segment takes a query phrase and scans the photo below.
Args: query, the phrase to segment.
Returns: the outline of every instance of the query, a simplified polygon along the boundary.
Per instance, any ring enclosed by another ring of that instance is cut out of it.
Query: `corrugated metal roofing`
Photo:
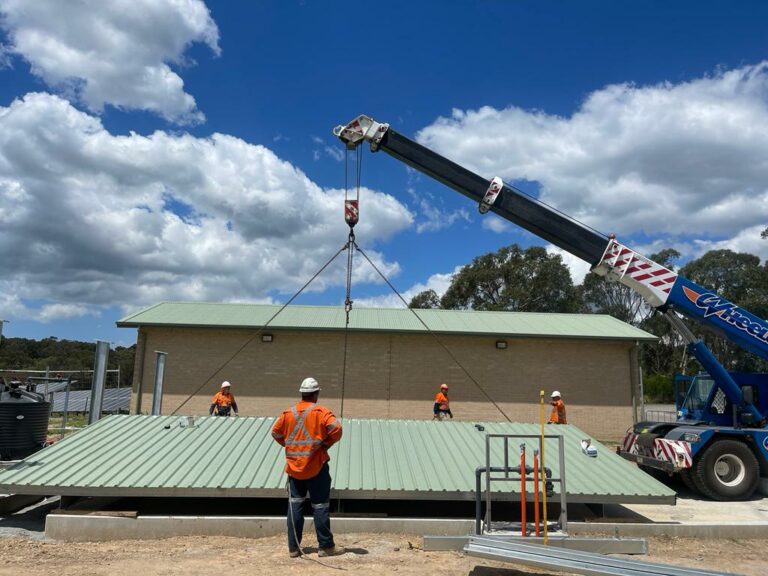
[[[466,310],[418,310],[418,315],[432,331],[442,333],[482,334],[539,337],[565,337],[644,340],[655,340],[656,337],[608,315],[470,311]],[[263,326],[281,307],[274,305],[164,302],[117,321],[119,327],[158,326],[232,327],[252,328]],[[273,329],[340,330],[346,328],[344,307],[311,306],[288,306],[268,325]],[[381,309],[353,308],[350,314],[350,329],[365,331],[426,332],[426,330],[411,309]]]
[[[275,418],[197,418],[195,428],[182,427],[179,416],[140,416],[112,415],[0,472],[0,492],[89,496],[248,497],[282,497],[285,493],[284,457],[281,449],[269,435]],[[538,434],[539,425],[519,423],[483,423],[484,433],[469,422],[445,422],[345,419],[343,440],[331,449],[332,497],[364,499],[473,500],[476,467],[485,465],[485,433]],[[620,503],[659,502],[674,503],[675,493],[600,444],[597,459],[582,454],[579,441],[585,436],[577,427],[569,426],[548,427],[547,433],[559,432],[565,438],[567,495],[570,502],[611,502]],[[557,439],[545,442],[546,464],[558,478]],[[493,484],[496,491],[518,492],[518,482]],[[503,450],[498,442],[491,465],[503,465]],[[510,441],[511,461],[518,457],[520,439]],[[539,442],[526,441],[530,455]]]
[[[103,390],[102,412],[117,412],[123,410],[127,412],[130,406],[131,388],[122,388],[120,389],[110,388]],[[92,390],[75,390],[69,392],[69,397],[67,401],[67,412],[85,412],[89,411],[89,404]],[[66,392],[60,392],[53,393],[52,412],[63,412],[66,398]]]

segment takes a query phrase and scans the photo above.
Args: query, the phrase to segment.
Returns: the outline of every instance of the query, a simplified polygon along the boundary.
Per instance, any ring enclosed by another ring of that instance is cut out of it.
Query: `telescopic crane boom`
[[[766,426],[766,414],[754,404],[754,398],[743,395],[741,387],[711,353],[701,339],[695,337],[676,313],[702,323],[741,347],[768,360],[768,322],[627,247],[612,236],[606,236],[503,183],[498,177],[487,180],[392,129],[389,125],[361,115],[348,124],[335,127],[334,132],[351,150],[367,141],[372,151],[382,151],[477,202],[481,213],[491,211],[589,263],[593,272],[619,282],[638,292],[651,307],[663,313],[685,340],[691,353],[711,376],[735,409],[733,416],[733,426]],[[764,443],[765,456],[768,457],[768,435]]]

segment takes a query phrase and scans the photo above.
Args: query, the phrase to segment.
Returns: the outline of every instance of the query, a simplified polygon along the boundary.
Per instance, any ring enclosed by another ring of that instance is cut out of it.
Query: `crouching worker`
[[[272,428],[272,436],[280,445],[285,447],[286,465],[285,471],[288,475],[290,494],[288,512],[288,547],[290,557],[298,557],[303,553],[300,549],[304,526],[303,503],[309,491],[319,549],[318,555],[322,557],[344,554],[346,549],[335,545],[330,525],[330,492],[331,482],[328,449],[342,438],[342,426],[330,409],[317,404],[320,390],[318,382],[313,378],[305,378],[300,387],[301,401],[281,414]]]
[[[225,380],[221,385],[220,391],[214,395],[209,411],[209,415],[224,416],[229,416],[233,410],[236,416],[238,413],[238,408],[234,396],[231,392],[231,383]]]
[[[433,409],[434,415],[433,419],[437,420],[441,420],[448,416],[453,418],[448,397],[448,385],[443,383],[440,387],[440,391],[436,394]]]

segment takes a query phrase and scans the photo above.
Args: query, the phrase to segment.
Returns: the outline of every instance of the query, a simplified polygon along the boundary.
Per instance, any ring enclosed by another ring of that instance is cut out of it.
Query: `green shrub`
[[[674,403],[674,398],[673,379],[670,375],[664,374],[652,374],[645,377],[643,381],[644,393],[644,401],[647,403]]]

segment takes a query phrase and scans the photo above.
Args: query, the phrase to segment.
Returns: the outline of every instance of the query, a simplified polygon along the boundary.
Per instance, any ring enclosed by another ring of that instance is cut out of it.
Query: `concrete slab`
[[[717,502],[696,497],[687,492],[679,494],[676,506],[645,504],[629,504],[621,506],[605,505],[605,514],[608,518],[623,515],[618,511],[622,508],[632,513],[635,517],[654,522],[739,523],[768,523],[768,498],[760,496],[744,502]]]
[[[255,538],[283,534],[286,529],[286,517],[221,517],[179,516],[141,516],[135,519],[131,518],[58,514],[49,514],[46,520],[45,537],[63,541],[95,541],[168,538],[178,536],[225,536]],[[474,529],[474,520],[432,519],[354,518],[332,518],[333,532],[337,534],[366,532],[381,533],[420,534],[426,533],[444,536],[469,535]],[[312,520],[308,517],[304,529],[310,533],[314,530]]]
[[[755,523],[697,523],[693,522],[681,523],[602,523],[592,522],[588,523],[574,522],[568,522],[569,533],[575,536],[610,536],[618,538],[633,537],[671,537],[712,539],[731,538],[735,539],[768,538],[768,523],[759,522]]]

